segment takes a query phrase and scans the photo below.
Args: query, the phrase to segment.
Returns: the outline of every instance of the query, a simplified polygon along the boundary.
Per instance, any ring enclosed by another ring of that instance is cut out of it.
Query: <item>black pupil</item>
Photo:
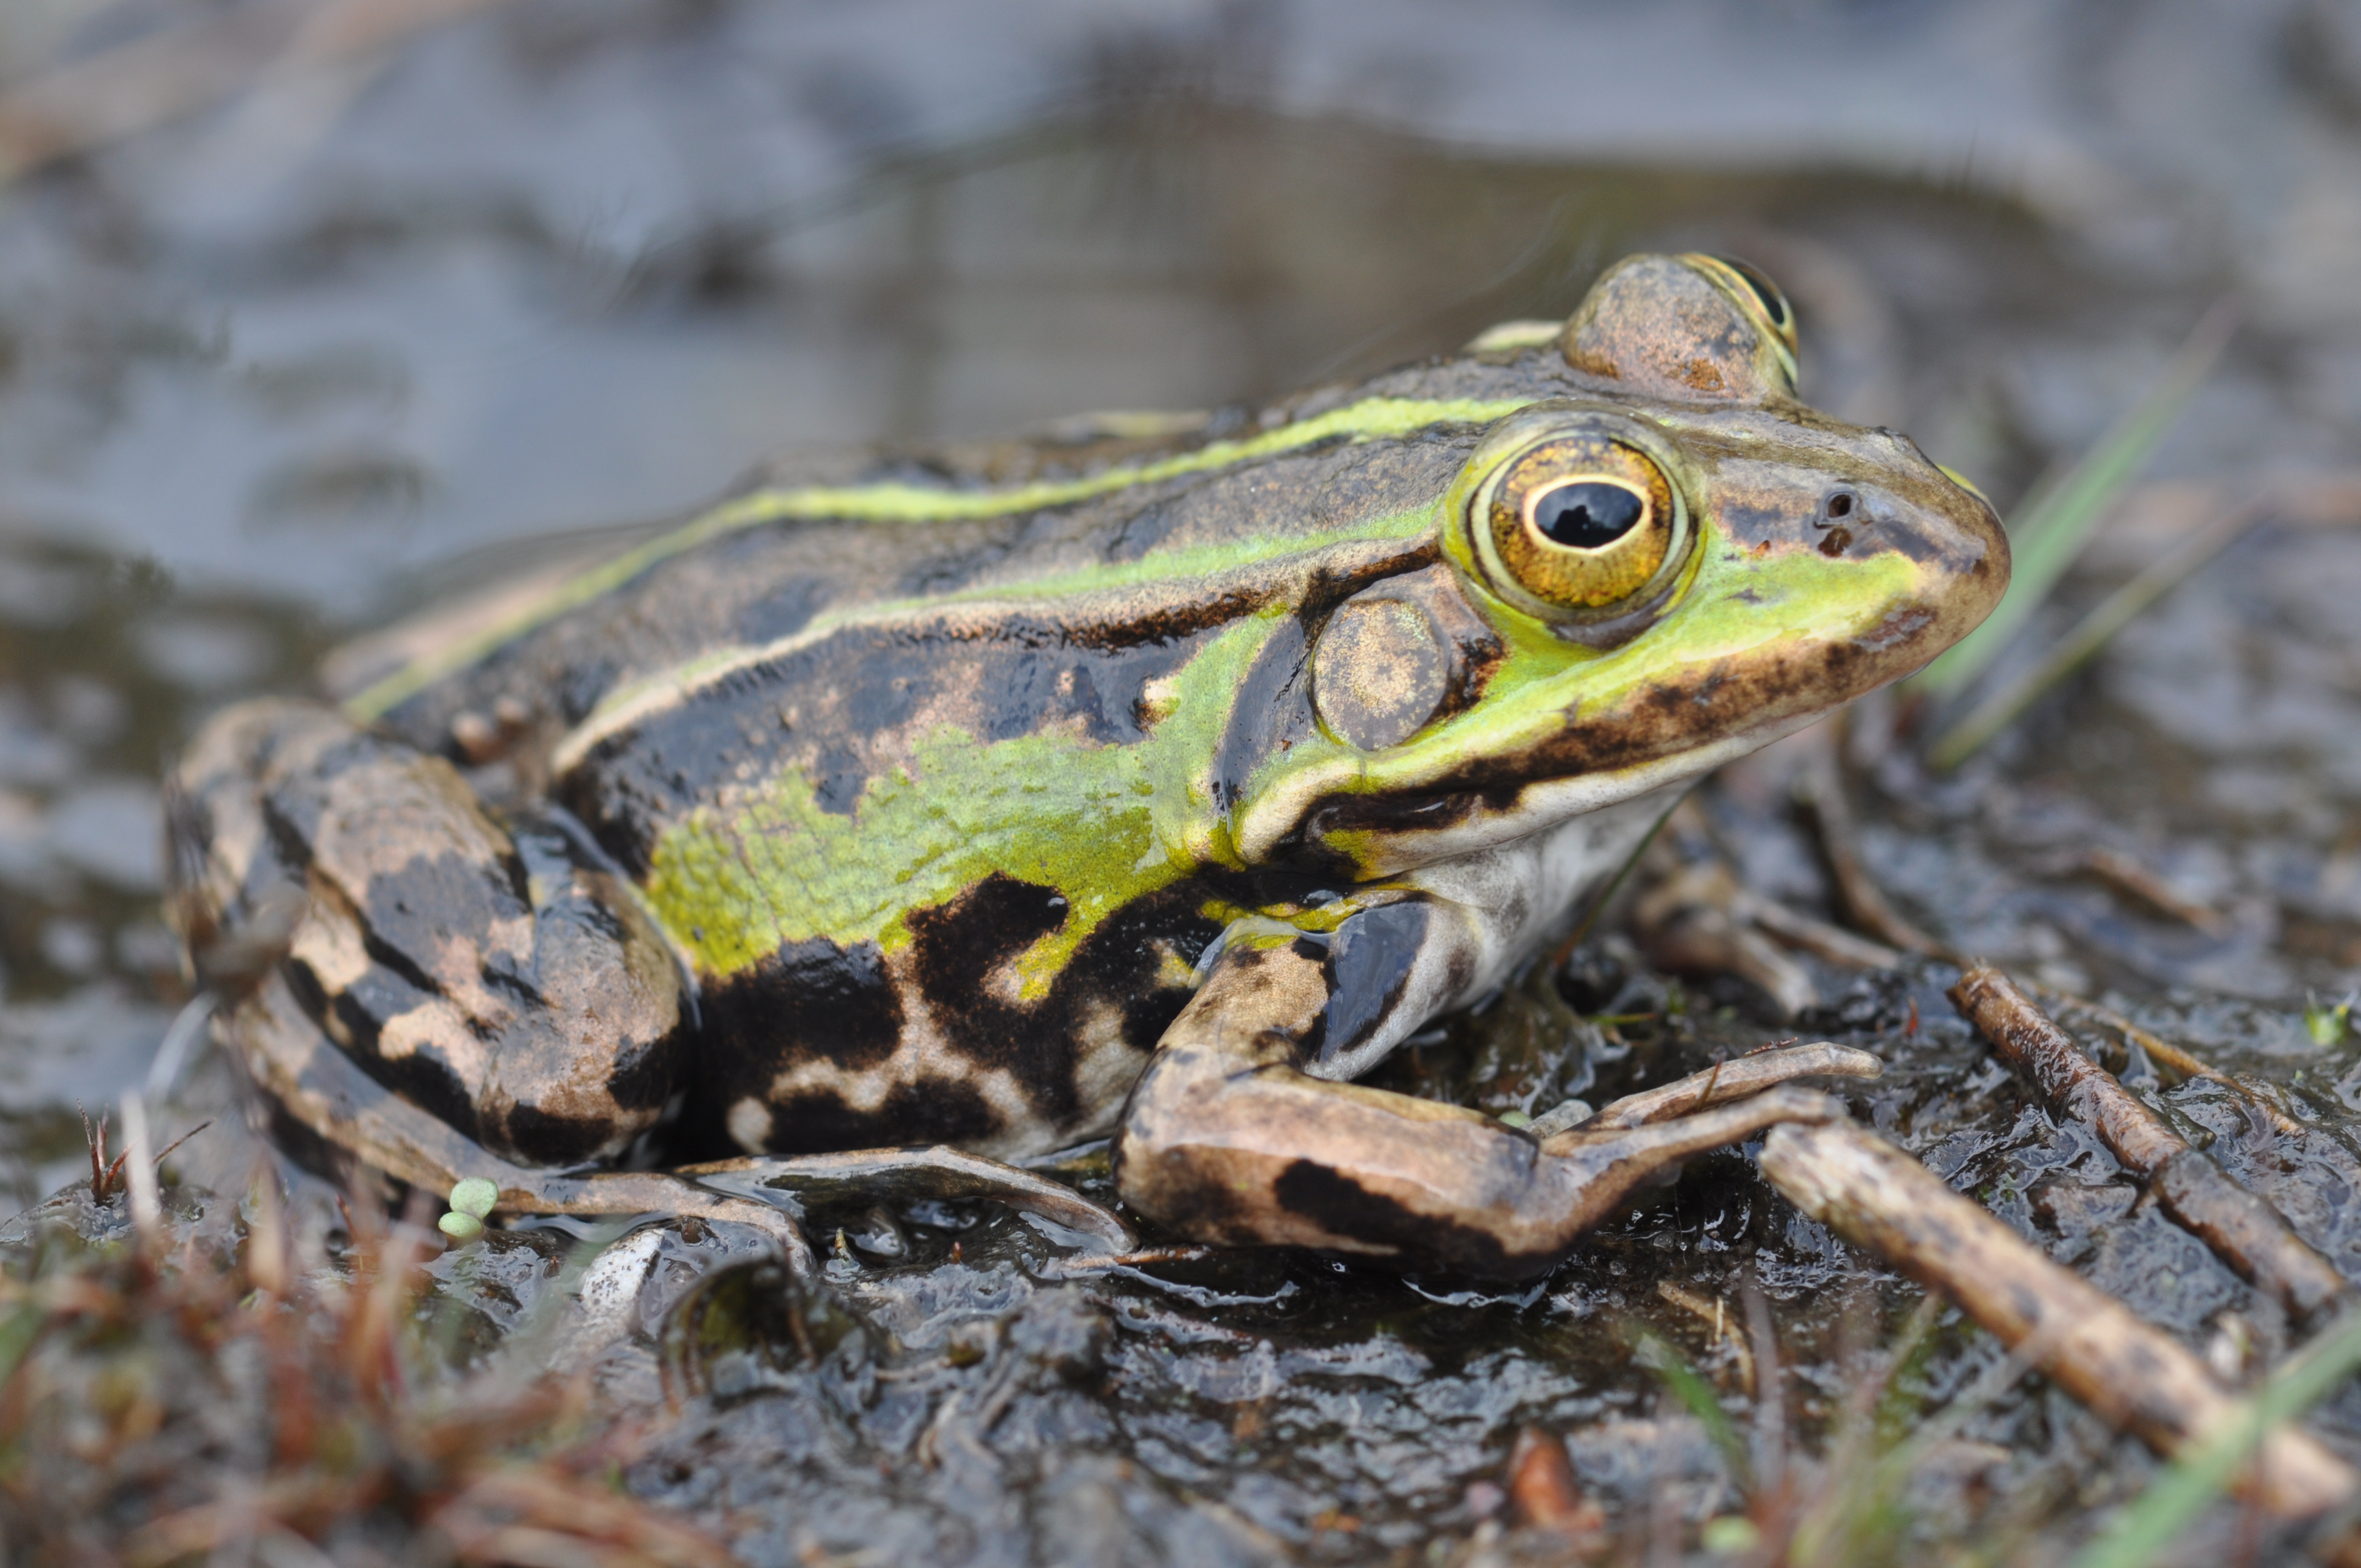
[[[1581,549],[1598,549],[1623,536],[1641,521],[1644,510],[1642,497],[1621,486],[1599,480],[1567,484],[1543,494],[1533,505],[1533,523],[1544,536],[1559,545]]]

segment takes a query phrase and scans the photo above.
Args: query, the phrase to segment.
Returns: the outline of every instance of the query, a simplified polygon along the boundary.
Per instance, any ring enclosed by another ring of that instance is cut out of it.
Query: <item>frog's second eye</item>
[[[1675,544],[1679,517],[1670,485],[1657,464],[1639,450],[1609,436],[1584,434],[1545,441],[1506,466],[1490,496],[1477,543],[1496,585],[1504,577],[1548,609],[1594,610],[1620,605],[1655,580]]]
[[[1718,263],[1739,280],[1753,296],[1764,323],[1770,326],[1792,353],[1796,348],[1796,333],[1793,311],[1783,291],[1765,273],[1742,258],[1730,256],[1715,256],[1699,259]]]

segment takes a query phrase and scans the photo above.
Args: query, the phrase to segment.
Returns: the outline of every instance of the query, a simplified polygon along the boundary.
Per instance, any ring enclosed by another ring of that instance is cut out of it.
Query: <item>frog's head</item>
[[[1563,331],[1555,391],[1493,425],[1441,500],[1436,521],[1444,565],[1368,587],[1328,615],[1312,651],[1313,697],[1325,743],[1303,747],[1259,777],[1236,827],[1249,858],[1292,839],[1348,857],[1362,876],[1385,874],[1505,840],[1705,772],[1922,666],[1983,620],[2007,585],[2008,548],[1989,504],[1895,432],[1842,424],[1795,400],[1793,313],[1775,286],[1745,265],[1703,256],[1641,256],[1620,262],[1595,286]]]

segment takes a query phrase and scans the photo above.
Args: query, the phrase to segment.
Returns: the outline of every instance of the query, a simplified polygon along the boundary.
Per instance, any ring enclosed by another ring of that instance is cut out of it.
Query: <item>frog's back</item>
[[[883,459],[858,468],[775,470],[685,526],[582,575],[477,634],[392,670],[378,665],[346,696],[354,710],[426,749],[461,758],[451,727],[464,716],[524,702],[537,723],[577,724],[617,691],[658,679],[723,649],[757,649],[799,634],[817,619],[859,615],[863,608],[1028,587],[1094,569],[1120,571],[1157,556],[1228,556],[1242,561],[1285,555],[1438,498],[1489,420],[1524,402],[1566,390],[1562,374],[1539,354],[1528,365],[1448,360],[1303,396],[1257,415],[1235,410],[1159,438],[1016,442],[921,462]]]
[[[1303,689],[1308,619],[1364,584],[1434,560],[1433,508],[1490,419],[1549,389],[1512,367],[1461,361],[1396,375],[1229,431],[1201,430],[1180,441],[1006,448],[965,465],[875,470],[847,485],[796,487],[776,478],[571,587],[459,668],[412,672],[357,699],[411,743],[466,764],[469,741],[498,713],[527,763],[476,770],[487,796],[546,795],[583,821],[686,955],[702,988],[696,1141],[783,1152],[932,1138],[1002,1153],[1038,1148],[1103,1126],[1182,1001],[1194,963],[1231,915],[1311,889],[1312,877],[1171,850],[1192,836],[1174,810],[1218,815],[1226,778],[1313,721]],[[1208,689],[1187,703],[1202,733],[1151,732],[1152,709],[1185,668]]]

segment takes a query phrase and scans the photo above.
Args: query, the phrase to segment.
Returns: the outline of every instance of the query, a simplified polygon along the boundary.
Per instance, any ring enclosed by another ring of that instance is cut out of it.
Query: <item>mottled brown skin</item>
[[[1594,1128],[1542,1141],[1487,1118],[1343,1084],[1426,1016],[1492,985],[1718,745],[1755,743],[1923,663],[1982,617],[2006,579],[1997,525],[1901,438],[1814,416],[1785,392],[1779,349],[1736,275],[1657,257],[1610,270],[1554,349],[1435,361],[1148,444],[1037,441],[978,456],[802,478],[900,478],[956,489],[1082,472],[1314,416],[1369,398],[1537,400],[1623,416],[1631,397],[1702,476],[1697,526],[1759,551],[1894,552],[1936,565],[1948,589],[1869,638],[1786,642],[1683,672],[1624,707],[1570,705],[1562,729],[1510,751],[1469,750],[1412,788],[1290,795],[1268,763],[1325,732],[1380,751],[1478,712],[1504,657],[1504,622],[1433,534],[1336,540],[1361,521],[1430,510],[1499,427],[1450,426],[1313,446],[1027,511],[912,527],[824,517],[765,523],[711,537],[424,686],[367,728],[309,704],[252,704],[216,719],[180,770],[176,896],[184,930],[236,929],[280,883],[304,885],[312,908],[274,989],[231,1022],[255,1078],[271,1085],[344,1069],[378,1091],[274,1092],[282,1112],[324,1141],[390,1169],[453,1173],[452,1135],[510,1169],[595,1163],[651,1135],[671,1160],[935,1141],[1016,1156],[1116,1127],[1123,1195],[1140,1212],[1209,1240],[1308,1245],[1506,1276],[1540,1270],[1652,1170],[1778,1120],[1825,1117],[1832,1102],[1757,1075],[1758,1097],[1655,1128]],[[1274,606],[1288,613],[1246,673],[1209,758],[1212,806],[1252,839],[1242,866],[1214,863],[1129,904],[1086,939],[1043,995],[1020,998],[1002,981],[1013,958],[1063,919],[1059,889],[997,873],[907,915],[908,944],[796,942],[691,995],[621,883],[644,879],[659,833],[748,779],[796,773],[839,813],[945,724],[987,739],[1054,731],[1122,746],[1162,720],[1170,677],[1213,637]],[[1043,603],[994,589],[1243,536],[1303,542],[1247,564]],[[1356,881],[1408,872],[1313,948],[1233,943],[1192,998],[1187,978],[1224,929],[1216,908],[1309,912]],[[716,685],[559,749],[604,700],[722,645],[766,650]],[[1565,640],[1611,650],[1644,634],[1678,594],[1671,585],[1554,627]],[[1613,770],[1653,767],[1664,784],[1594,817],[1551,792]],[[782,1083],[817,1064],[863,1086],[863,1102]],[[578,1212],[602,1178],[566,1178],[549,1201]],[[502,1175],[504,1206],[531,1208],[532,1194]],[[847,623],[798,638],[824,612]]]
[[[1708,1072],[1683,1083],[1678,1114],[1660,1124],[1617,1125],[1613,1105],[1592,1123],[1542,1139],[1470,1109],[1310,1077],[1306,1070],[1325,1022],[1331,996],[1325,954],[1303,943],[1241,949],[1226,957],[1172,1026],[1130,1099],[1117,1146],[1116,1179],[1127,1205],[1200,1239],[1235,1245],[1291,1245],[1511,1280],[1543,1272],[1663,1168],[1783,1123],[1841,1119],[1840,1101],[1781,1082],[1785,1076],[1874,1074],[1875,1058],[1814,1048],[1777,1063],[1761,1062],[1736,1103],[1716,1104]]]

